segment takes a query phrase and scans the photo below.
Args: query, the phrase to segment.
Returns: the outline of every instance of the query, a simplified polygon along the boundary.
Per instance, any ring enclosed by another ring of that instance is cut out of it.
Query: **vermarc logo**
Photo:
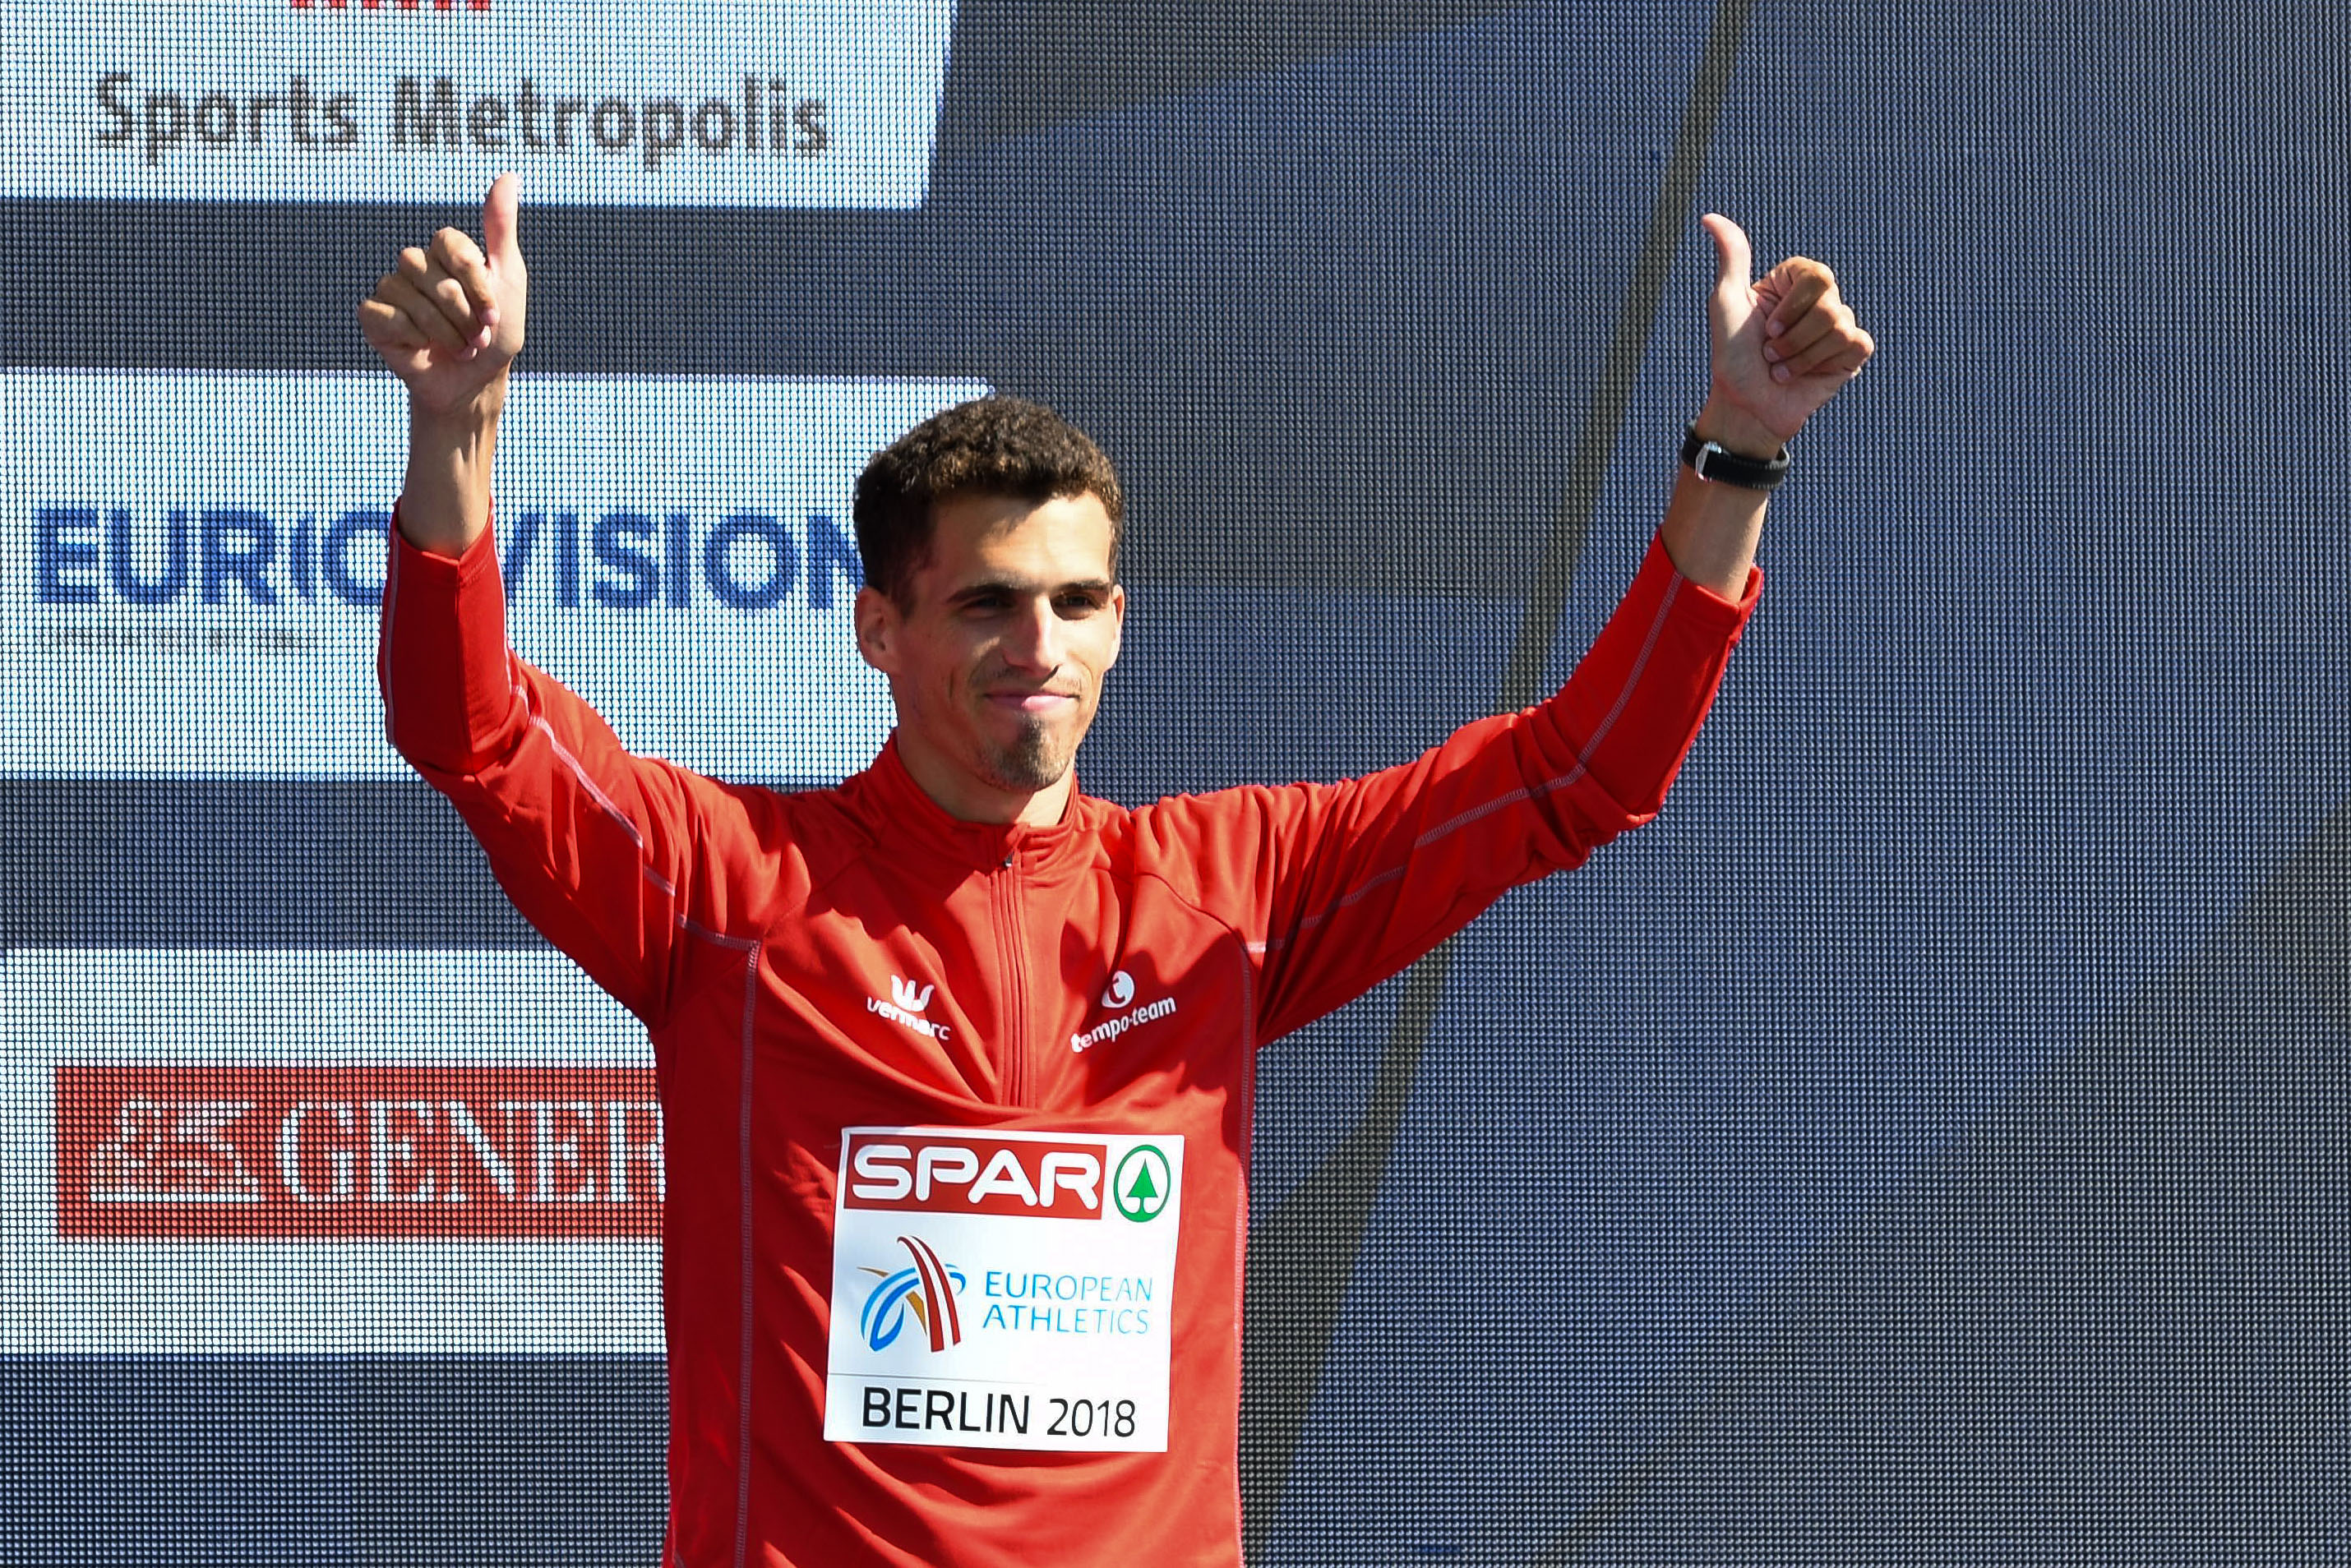
[[[935,983],[919,983],[893,973],[891,977],[892,1002],[884,1002],[877,997],[868,996],[869,1011],[914,1032],[944,1042],[950,1037],[951,1027],[922,1017],[935,996]]]

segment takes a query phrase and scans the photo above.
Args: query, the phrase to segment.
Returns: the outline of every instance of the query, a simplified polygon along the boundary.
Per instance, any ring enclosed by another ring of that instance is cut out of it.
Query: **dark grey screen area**
[[[1364,771],[1554,687],[1605,618],[1645,549],[1705,378],[1706,210],[1834,265],[1882,350],[1801,441],[1766,535],[1763,599],[1664,815],[1574,874],[1519,891],[1405,976],[1265,1052],[1257,1103],[1241,1463],[1249,1560],[1265,1564],[2339,1561],[2351,1553],[2346,1417],[2351,1044],[2351,532],[2333,453],[2350,374],[2336,255],[2351,211],[2351,26],[2334,10],[1653,1],[1629,5],[966,0],[957,12],[927,199],[896,213],[527,206],[534,369],[582,374],[965,378],[1050,400],[1104,442],[1131,486],[1131,635],[1080,774],[1111,799]],[[124,1354],[20,1344],[0,1361],[0,1563],[651,1563],[664,1523],[662,1362],[654,1354],[398,1354],[356,1341],[339,1354]],[[0,780],[0,985],[34,951],[534,951],[451,813],[408,780],[99,777],[15,769]],[[14,370],[357,371],[371,362],[349,317],[394,246],[468,212],[368,202],[0,201],[0,363]],[[0,1261],[0,1291],[53,1288]]]

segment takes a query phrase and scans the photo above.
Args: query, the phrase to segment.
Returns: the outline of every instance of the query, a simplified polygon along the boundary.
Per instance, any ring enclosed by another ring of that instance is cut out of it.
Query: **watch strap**
[[[1729,452],[1711,441],[1701,441],[1692,425],[1687,431],[1681,451],[1681,462],[1702,480],[1760,491],[1771,491],[1782,484],[1791,466],[1790,452],[1784,446],[1770,459],[1761,460]]]

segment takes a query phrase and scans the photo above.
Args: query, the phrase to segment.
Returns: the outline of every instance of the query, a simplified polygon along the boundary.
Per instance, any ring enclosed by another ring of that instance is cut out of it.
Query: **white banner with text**
[[[910,209],[925,200],[955,10],[951,0],[708,0],[689,19],[643,5],[582,8],[539,0],[249,0],[203,7],[135,2],[126,5],[25,11],[13,19],[0,79],[13,110],[0,123],[0,195],[17,197],[408,202],[475,200],[501,170],[520,171],[527,201],[604,205]]]
[[[408,770],[386,742],[373,661],[389,517],[405,462],[405,393],[389,374],[14,371],[0,375],[7,464],[0,490],[0,774],[45,776],[328,778],[402,776]],[[841,777],[870,762],[893,723],[886,684],[856,655],[851,606],[861,579],[850,507],[854,481],[870,454],[934,411],[988,389],[970,382],[518,376],[498,445],[497,534],[514,648],[596,705],[632,749],[728,778],[805,781]]]
[[[0,1354],[637,1354],[661,1349],[658,1220],[663,1190],[663,1122],[643,1028],[560,956],[547,951],[16,950],[0,961]]]

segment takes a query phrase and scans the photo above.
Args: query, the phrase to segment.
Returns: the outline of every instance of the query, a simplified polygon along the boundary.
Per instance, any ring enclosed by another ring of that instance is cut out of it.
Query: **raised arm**
[[[1238,790],[1155,807],[1154,830],[1189,846],[1202,905],[1232,923],[1260,961],[1260,1039],[1270,1040],[1332,1009],[1423,955],[1512,887],[1582,862],[1598,846],[1656,815],[1706,715],[1760,586],[1752,565],[1768,493],[1683,472],[1651,549],[1619,607],[1561,691],[1534,708],[1471,723],[1413,763],[1336,784]],[[1874,351],[1824,265],[1796,257],[1752,283],[1747,237],[1729,220],[1709,214],[1705,226],[1719,249],[1720,272],[1710,301],[1714,370],[1695,436],[1751,463],[1769,462]]]
[[[443,227],[426,247],[409,246],[356,312],[362,333],[410,391],[410,459],[401,510],[401,530],[410,543],[436,555],[456,559],[490,526],[492,458],[511,364],[523,346],[528,282],[517,239],[518,181],[510,173],[496,180],[484,202],[482,244],[455,227]]]
[[[652,1025],[667,1017],[698,957],[737,970],[758,914],[745,904],[772,895],[777,805],[765,792],[730,788],[660,761],[632,755],[587,703],[508,649],[497,558],[490,534],[492,457],[511,363],[522,346],[527,280],[517,240],[517,183],[510,174],[495,183],[484,205],[484,244],[446,227],[425,247],[410,247],[357,313],[364,334],[410,390],[410,462],[387,574],[378,667],[390,739],[421,775],[455,805],[518,910],[604,988]]]
[[[1750,243],[1744,232],[1727,217],[1709,213],[1701,222],[1717,246],[1720,271],[1709,301],[1712,378],[1706,400],[1693,426],[1695,437],[1736,456],[1766,462],[1786,449],[1809,418],[1857,373],[1874,352],[1874,339],[1857,325],[1829,268],[1810,257],[1791,257],[1754,282]],[[1769,492],[1701,479],[1686,468],[1681,473],[1658,533],[1664,546],[1682,576],[1725,597],[1740,597],[1753,564]]]

